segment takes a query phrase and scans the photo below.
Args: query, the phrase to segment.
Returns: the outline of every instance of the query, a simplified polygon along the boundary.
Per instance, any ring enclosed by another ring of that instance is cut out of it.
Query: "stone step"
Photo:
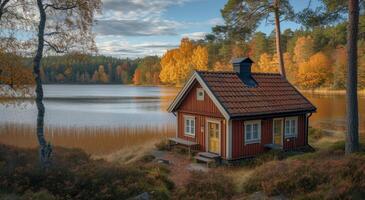
[[[195,160],[205,163],[209,164],[210,163],[214,163],[217,161],[214,159],[203,157],[199,155],[198,155],[194,157],[195,159]]]
[[[213,159],[219,159],[220,157],[220,155],[215,154],[208,152],[198,152],[198,154],[196,155],[203,157]]]

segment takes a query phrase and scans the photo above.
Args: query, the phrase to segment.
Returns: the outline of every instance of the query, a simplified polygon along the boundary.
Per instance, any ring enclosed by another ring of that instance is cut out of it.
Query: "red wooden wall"
[[[244,144],[244,120],[232,120],[232,159],[237,159],[246,157],[250,157],[265,151],[264,144],[272,144],[272,129],[273,123],[272,125],[273,119],[271,118],[261,119],[261,143],[253,144]],[[285,139],[284,137],[283,146],[284,150],[292,149],[295,148],[300,147],[305,145],[306,130],[305,115],[299,115],[298,118],[298,136],[295,138]]]
[[[201,151],[206,151],[207,146],[206,141],[206,120],[209,119],[219,120],[221,129],[221,154],[223,158],[226,158],[226,124],[225,120],[223,116],[205,91],[204,101],[198,101],[196,97],[197,92],[196,90],[201,87],[199,83],[196,82],[181,104],[178,109],[177,116],[177,133],[179,138],[182,138],[187,140],[196,142],[200,144]],[[184,133],[184,115],[195,116],[195,137],[187,136]]]

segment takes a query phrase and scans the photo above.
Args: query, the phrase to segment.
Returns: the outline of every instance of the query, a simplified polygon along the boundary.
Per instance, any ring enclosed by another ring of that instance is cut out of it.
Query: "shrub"
[[[309,141],[312,142],[317,141],[323,137],[324,137],[325,133],[324,134],[323,130],[310,127],[309,128],[308,133]]]
[[[164,139],[159,142],[155,144],[155,146],[158,150],[163,151],[169,150],[169,144],[167,139]]]
[[[18,149],[0,145],[0,177],[0,193],[23,195],[29,193],[29,198],[40,199],[53,196],[56,199],[127,199],[148,191],[154,199],[168,199],[170,195],[169,191],[173,188],[173,184],[167,177],[167,171],[157,166],[133,165],[135,166],[121,166],[101,160],[91,160],[88,155],[80,150],[59,148],[54,148],[53,162],[52,167],[45,171],[41,170],[38,160],[38,150]]]
[[[321,156],[317,158],[302,160],[291,160],[275,161],[267,163],[258,168],[245,184],[243,185],[245,192],[250,193],[263,190],[268,195],[277,195],[281,194],[291,198],[316,199],[365,199],[365,157],[360,155],[354,155],[352,156],[343,156],[340,158],[332,159],[329,157],[325,158]]]
[[[220,173],[193,172],[188,182],[185,187],[178,190],[175,195],[175,199],[230,199],[234,194],[234,185],[231,179],[224,175]]]

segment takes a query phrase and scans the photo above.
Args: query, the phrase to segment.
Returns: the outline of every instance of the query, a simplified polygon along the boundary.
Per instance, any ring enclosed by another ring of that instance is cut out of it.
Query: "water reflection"
[[[174,134],[175,119],[173,115],[166,112],[168,106],[177,93],[179,89],[166,87],[140,87],[120,85],[45,85],[45,102],[46,111],[45,124],[49,127],[46,131],[46,137],[54,144],[69,147],[79,147],[93,154],[107,154],[134,145],[160,138],[161,134],[165,136]],[[35,137],[36,107],[33,100],[18,100],[9,102],[0,102],[0,143],[15,145],[25,147],[34,147],[38,144]],[[304,95],[318,108],[318,112],[313,114],[310,120],[310,126],[333,130],[346,130],[346,111],[345,107],[346,99],[344,95],[322,95],[306,93]],[[363,137],[365,134],[365,96],[359,98],[360,128]],[[148,135],[146,130],[140,131],[140,127],[153,127],[154,131],[152,135]],[[169,127],[169,131],[160,131],[155,128]]]

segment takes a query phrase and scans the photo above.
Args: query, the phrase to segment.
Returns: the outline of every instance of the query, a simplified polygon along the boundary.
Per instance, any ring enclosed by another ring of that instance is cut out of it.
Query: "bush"
[[[170,142],[166,139],[164,139],[159,142],[155,144],[155,146],[158,150],[163,151],[169,150],[169,143],[167,142]]]
[[[121,166],[101,160],[91,160],[88,155],[80,150],[59,148],[54,148],[53,162],[52,167],[45,171],[40,168],[38,160],[38,151],[18,149],[0,145],[0,193],[22,195],[29,193],[30,199],[35,198],[40,199],[53,196],[56,199],[126,199],[147,192],[151,194],[153,198],[160,199],[168,199],[173,186],[172,182],[168,180],[166,170],[162,169],[158,166],[147,166],[143,165],[125,166]]]
[[[356,155],[346,157],[344,156],[335,159],[320,157],[316,159],[302,160],[292,160],[276,161],[270,162],[258,168],[247,182],[243,185],[245,192],[250,193],[263,190],[268,195],[284,195],[291,198],[316,199],[365,199],[365,156]]]
[[[309,141],[312,142],[317,141],[322,138],[324,137],[325,133],[324,134],[323,130],[310,127],[309,128],[308,133]]]
[[[178,190],[175,195],[175,199],[231,199],[234,194],[234,185],[231,179],[227,177],[220,173],[211,173],[197,172],[193,172],[188,182],[185,187]]]
[[[287,152],[285,152],[281,150],[270,150],[266,152],[258,155],[251,159],[246,159],[239,162],[238,164],[243,166],[247,166],[252,168],[260,166],[268,162],[276,160],[282,160],[293,154],[294,155],[299,153]]]

